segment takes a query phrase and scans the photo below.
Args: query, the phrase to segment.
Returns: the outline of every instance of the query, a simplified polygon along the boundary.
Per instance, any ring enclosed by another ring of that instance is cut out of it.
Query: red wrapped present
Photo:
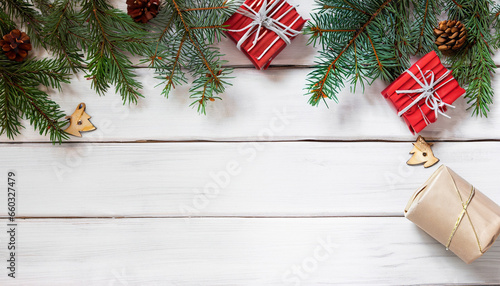
[[[419,60],[411,67],[401,75],[382,92],[383,96],[390,101],[397,110],[399,116],[403,118],[410,130],[413,134],[418,133],[423,130],[426,126],[436,121],[439,114],[445,117],[450,118],[445,113],[448,107],[452,107],[453,102],[465,93],[465,91],[452,76],[452,71],[445,68],[436,53],[432,51]]]
[[[228,26],[227,35],[236,42],[238,47],[251,61],[258,70],[267,69],[273,60],[291,41],[295,37],[299,34],[306,22],[298,13],[295,7],[291,5],[285,0],[246,0],[242,6],[223,24]]]

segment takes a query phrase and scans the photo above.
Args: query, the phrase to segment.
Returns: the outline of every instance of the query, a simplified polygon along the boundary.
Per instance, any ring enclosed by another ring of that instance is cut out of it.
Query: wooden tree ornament
[[[427,168],[432,166],[439,162],[439,159],[435,157],[431,148],[432,143],[427,143],[422,136],[418,136],[416,143],[413,143],[414,146],[410,153],[414,155],[407,161],[407,165],[417,165],[424,164],[424,167]]]
[[[81,132],[86,132],[95,130],[97,128],[88,120],[91,118],[85,111],[86,107],[85,103],[80,103],[73,114],[71,116],[67,116],[66,119],[70,121],[70,126],[64,131],[69,134],[78,137],[82,137]]]

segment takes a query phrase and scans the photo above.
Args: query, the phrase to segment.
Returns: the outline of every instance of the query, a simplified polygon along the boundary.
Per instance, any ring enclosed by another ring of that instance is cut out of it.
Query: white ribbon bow
[[[439,113],[445,117],[449,118],[451,117],[447,115],[441,110],[446,106],[453,108],[456,107],[443,101],[439,95],[438,96],[437,90],[448,83],[455,79],[452,78],[438,86],[437,85],[447,77],[452,71],[448,70],[439,78],[435,81],[435,73],[431,70],[427,70],[424,74],[420,67],[416,65],[419,71],[422,76],[422,81],[417,78],[410,70],[405,70],[422,88],[411,90],[396,90],[396,93],[400,94],[403,93],[409,94],[410,93],[422,93],[415,100],[397,114],[401,116],[405,113],[411,108],[423,99],[425,99],[425,104],[432,110],[434,110],[437,119]],[[430,122],[423,112],[421,109],[426,124],[429,124]],[[427,78],[430,73],[430,79]]]
[[[236,12],[253,20],[249,25],[237,30],[228,30],[231,32],[240,32],[247,31],[237,43],[237,48],[241,50],[241,45],[256,32],[256,34],[251,49],[255,46],[259,39],[262,26],[263,27],[278,34],[276,38],[268,47],[257,59],[260,60],[280,38],[284,40],[287,45],[291,43],[291,39],[302,32],[290,28],[300,19],[300,15],[288,26],[279,22],[286,15],[296,7],[292,6],[284,13],[276,19],[272,18],[281,8],[287,1],[271,0],[273,2],[268,5],[268,0],[263,0],[263,4],[258,12],[246,4],[243,4],[241,8]],[[274,7],[279,4],[279,5],[275,10]],[[243,9],[244,6],[247,10]],[[274,9],[274,12],[270,13]]]

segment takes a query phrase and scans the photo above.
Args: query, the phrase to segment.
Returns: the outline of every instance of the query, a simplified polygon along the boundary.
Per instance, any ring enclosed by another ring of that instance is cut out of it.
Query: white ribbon
[[[451,78],[447,81],[438,86],[437,85],[447,77],[452,71],[448,70],[439,78],[435,81],[435,75],[432,70],[428,70],[424,73],[418,65],[416,65],[419,71],[422,76],[422,81],[417,78],[410,70],[405,70],[422,88],[411,90],[396,90],[397,94],[421,93],[415,100],[397,114],[401,116],[405,113],[411,108],[423,99],[425,99],[425,104],[432,110],[434,110],[437,119],[439,113],[445,117],[449,118],[451,117],[447,115],[441,110],[446,106],[453,108],[456,107],[443,101],[437,92],[438,89],[455,79]],[[423,112],[419,107],[422,114],[427,125],[431,123],[430,122]],[[429,76],[430,74],[430,78],[426,78]]]
[[[259,39],[262,26],[267,29],[276,33],[277,37],[257,59],[260,60],[272,47],[280,38],[284,40],[287,45],[291,43],[291,39],[302,32],[290,28],[300,19],[300,15],[288,26],[279,22],[286,15],[296,7],[292,6],[284,13],[276,19],[272,18],[282,7],[287,1],[271,0],[273,2],[268,5],[268,0],[263,0],[263,3],[259,11],[256,11],[251,7],[244,3],[236,12],[253,20],[249,25],[237,30],[228,30],[231,32],[240,32],[247,31],[237,43],[237,48],[241,50],[241,45],[255,33],[255,37],[251,49],[254,47],[260,38]],[[275,10],[274,7],[279,4],[279,5]],[[273,10],[274,8],[274,12],[270,13]]]

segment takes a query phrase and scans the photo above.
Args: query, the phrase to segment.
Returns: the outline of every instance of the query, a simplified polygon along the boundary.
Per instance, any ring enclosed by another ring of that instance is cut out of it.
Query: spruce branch
[[[466,86],[466,98],[473,115],[487,117],[489,110],[489,105],[493,103],[493,96],[494,92],[491,83],[492,74],[495,72],[496,66],[492,58],[493,50],[492,48],[494,43],[490,28],[492,24],[492,19],[490,9],[494,3],[489,0],[446,0],[445,4],[449,14],[450,18],[462,21],[467,29],[467,46],[450,58],[449,62],[454,71],[454,75],[461,85]]]
[[[69,139],[63,128],[67,122],[63,120],[64,114],[57,103],[50,99],[47,93],[40,89],[40,85],[53,88],[61,89],[60,82],[69,83],[68,75],[64,71],[64,67],[56,60],[39,60],[29,59],[21,63],[13,63],[7,59],[4,55],[0,55],[0,135],[5,134],[11,139],[20,134],[20,130],[24,128],[21,123],[21,118],[27,119],[34,128],[42,135],[50,134],[50,140],[54,143]]]
[[[197,106],[199,112],[204,113],[206,104],[220,98],[216,96],[224,91],[231,69],[225,67],[221,52],[212,45],[224,35],[224,22],[239,6],[239,1],[166,0],[159,16],[149,25],[135,23],[129,15],[112,7],[107,0],[6,0],[0,2],[0,30],[4,36],[16,28],[15,23],[21,23],[31,38],[56,57],[52,60],[28,58],[22,63],[9,63],[5,57],[1,59],[0,76],[0,134],[6,133],[10,139],[21,133],[21,121],[24,117],[29,119],[34,128],[45,134],[50,131],[52,141],[59,141],[67,137],[60,127],[65,123],[60,121],[63,115],[56,103],[51,100],[41,87],[60,89],[62,83],[67,81],[67,73],[84,71],[97,93],[102,95],[114,86],[125,102],[135,103],[140,96],[142,85],[137,79],[129,56],[149,57],[150,64],[163,81],[164,87],[163,94],[167,95],[176,86],[187,82],[186,72],[193,79],[189,95],[194,101],[192,105]]]
[[[437,26],[438,22],[437,17],[441,12],[439,8],[440,4],[438,0],[413,0],[414,14],[414,20],[412,24],[411,33],[410,45],[416,48],[414,54],[423,55],[433,50],[440,54],[440,52],[434,44],[435,38],[432,30]]]
[[[151,21],[152,26],[151,31],[155,39],[155,43],[150,49],[148,59],[143,60],[148,63],[154,68],[158,78],[162,80],[164,96],[168,97],[169,93],[176,86],[187,82],[186,71],[194,78],[190,90],[190,97],[194,100],[191,106],[197,106],[199,113],[204,113],[207,103],[221,98],[216,95],[222,93],[227,85],[231,69],[222,66],[227,62],[223,60],[219,49],[211,46],[223,37],[224,28],[223,24],[231,14],[235,12],[239,5],[238,1],[226,1],[168,0],[163,5],[157,17]]]
[[[43,24],[41,19],[40,14],[36,9],[33,4],[23,0],[4,0],[0,2],[0,6],[1,10],[6,12],[10,19],[19,18],[21,21],[23,29],[24,27],[27,31],[27,35],[28,33],[31,38],[31,42],[36,46],[45,46],[45,42],[43,38],[42,27],[43,29]]]
[[[85,47],[88,51],[88,73],[87,77],[92,80],[92,85],[101,96],[109,89],[110,85],[116,85],[116,92],[121,95],[124,103],[137,103],[138,97],[143,97],[139,91],[142,87],[142,84],[136,80],[136,75],[133,70],[132,64],[125,53],[127,52],[133,55],[143,55],[147,47],[148,35],[147,31],[140,25],[136,23],[126,14],[119,10],[113,8],[104,0],[84,0],[82,10],[83,18],[88,20],[88,33],[92,41]]]
[[[308,92],[311,96],[309,103],[317,106],[321,100],[326,103],[326,97],[338,102],[337,95],[343,87],[346,80],[350,80],[353,90],[359,82],[363,88],[365,83],[370,83],[375,79],[380,77],[385,80],[391,80],[403,69],[401,61],[395,51],[394,47],[402,47],[407,41],[402,34],[409,28],[401,25],[398,29],[394,28],[399,15],[406,15],[405,11],[400,10],[408,5],[393,5],[392,0],[375,0],[371,1],[353,0],[322,0],[318,2],[320,8],[306,28],[305,33],[311,35],[310,43],[323,45],[323,49],[320,53],[316,68],[308,76]]]
[[[6,134],[8,138],[13,139],[20,134],[20,129],[23,128],[20,117],[21,111],[17,107],[15,103],[15,94],[14,89],[10,82],[6,76],[2,74],[0,78],[0,134]]]
[[[53,0],[32,0],[33,4],[40,12],[42,16],[42,17],[46,17],[51,11],[54,7],[53,2]],[[73,3],[78,4],[76,3],[80,1],[78,0],[74,0]]]
[[[491,15],[492,27],[494,30],[494,36],[493,40],[494,48],[499,50],[500,46],[500,5],[497,4],[493,7]]]
[[[394,67],[389,69],[393,75],[401,74],[406,69],[410,67],[410,56],[415,54],[417,51],[417,47],[412,42],[411,36],[412,30],[410,19],[410,8],[411,0],[401,0],[392,2],[388,9],[394,16],[394,37],[396,53],[396,59],[399,63]],[[435,0],[427,0],[430,1],[437,1]]]
[[[1,35],[0,36],[2,36],[8,33],[17,27],[16,26],[16,25],[11,19],[4,11],[0,11],[0,31]]]
[[[83,70],[85,64],[81,50],[85,45],[85,40],[89,40],[83,25],[84,19],[81,14],[75,10],[75,1],[71,0],[56,0],[52,3],[41,3],[40,5],[46,7],[45,12],[45,24],[43,30],[45,36],[46,42],[50,43],[50,49],[58,58],[58,60],[65,63],[66,67],[74,73]]]

